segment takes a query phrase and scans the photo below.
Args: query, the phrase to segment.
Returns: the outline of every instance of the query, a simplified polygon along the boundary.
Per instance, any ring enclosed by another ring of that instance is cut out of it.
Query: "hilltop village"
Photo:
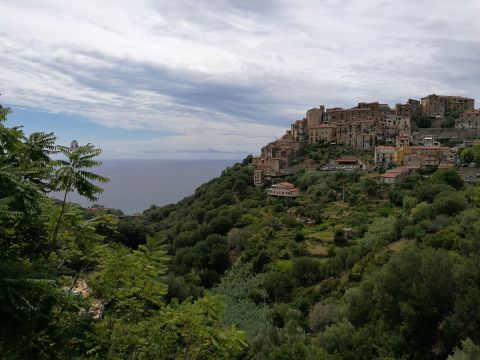
[[[432,94],[418,100],[410,99],[405,104],[397,103],[393,109],[388,104],[359,102],[357,106],[347,109],[338,107],[332,108],[319,107],[308,110],[304,119],[296,120],[282,137],[264,146],[261,150],[261,155],[252,159],[254,170],[254,184],[259,187],[271,183],[277,183],[266,191],[268,195],[295,197],[300,193],[292,184],[281,180],[288,175],[300,170],[309,171],[356,170],[379,171],[379,180],[385,183],[394,183],[410,172],[426,167],[451,168],[460,165],[459,155],[464,148],[480,143],[480,109],[475,109],[475,99],[459,96],[448,96]],[[349,154],[327,161],[313,161],[305,158],[305,148],[319,145],[341,147]],[[476,164],[465,164],[472,167]]]

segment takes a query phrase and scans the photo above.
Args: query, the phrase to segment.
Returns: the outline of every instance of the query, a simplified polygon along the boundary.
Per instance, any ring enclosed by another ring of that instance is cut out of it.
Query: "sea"
[[[95,203],[109,208],[120,209],[126,214],[132,214],[139,213],[153,205],[161,206],[177,202],[185,197],[193,194],[196,188],[214,178],[221,175],[221,171],[241,160],[129,160],[104,160],[101,167],[93,169],[94,172],[110,179],[110,183],[99,185],[104,188],[104,192],[98,195],[98,199]],[[75,193],[69,193],[67,201],[78,203],[84,207],[90,207],[93,203]],[[58,193],[53,193],[54,198],[62,199],[64,194]]]

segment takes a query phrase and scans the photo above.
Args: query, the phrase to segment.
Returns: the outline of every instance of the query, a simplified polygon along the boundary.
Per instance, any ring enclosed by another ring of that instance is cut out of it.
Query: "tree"
[[[194,302],[186,301],[181,304],[175,302],[163,309],[144,326],[145,331],[146,343],[141,352],[141,359],[158,359],[160,355],[166,360],[187,359],[196,360],[237,359],[242,352],[247,346],[245,333],[237,330],[230,325],[224,325],[223,320],[224,307],[218,296],[202,298]]]
[[[247,189],[247,185],[245,181],[242,179],[238,179],[234,182],[232,190],[238,196],[242,195],[245,191]]]
[[[58,148],[61,153],[66,156],[66,160],[58,160],[55,164],[59,166],[56,172],[53,184],[55,189],[64,193],[61,210],[55,225],[52,238],[55,243],[58,232],[65,209],[67,196],[70,192],[75,190],[79,195],[87,198],[93,202],[97,199],[95,195],[102,192],[104,190],[90,181],[97,181],[103,183],[107,183],[109,179],[86,170],[91,168],[100,166],[101,162],[94,159],[101,154],[101,150],[96,148],[91,143],[80,147],[74,140],[71,147],[59,146]]]
[[[429,128],[432,126],[432,122],[431,118],[424,116],[420,116],[415,119],[415,123],[416,122],[418,127],[421,128]]]
[[[312,308],[309,313],[308,320],[309,326],[312,331],[316,331],[323,330],[327,326],[333,324],[339,317],[341,313],[339,305],[329,303],[327,304],[320,303],[316,303]]]
[[[362,240],[362,243],[366,246],[370,248],[374,248],[380,245],[385,245],[395,240],[396,235],[395,232],[395,224],[396,220],[394,216],[390,216],[386,218],[375,218],[373,222],[369,227]]]
[[[446,192],[441,194],[436,197],[433,203],[433,207],[434,211],[438,214],[442,214],[453,215],[460,212],[465,209],[466,205],[464,195],[453,192]]]
[[[460,159],[462,164],[469,164],[475,161],[476,154],[473,148],[469,147],[468,148],[464,148],[460,154]]]
[[[347,243],[347,239],[342,229],[337,229],[334,234],[334,244],[338,246],[345,246]]]
[[[462,189],[464,186],[463,180],[459,173],[456,170],[450,169],[446,170],[438,170],[432,175],[431,180],[434,184],[435,182],[440,183],[444,183],[451,186],[456,189]]]
[[[467,339],[461,342],[462,347],[460,349],[459,347],[455,348],[455,350],[454,354],[449,356],[447,360],[475,360],[480,358],[480,346],[476,345],[471,339],[467,338]]]
[[[233,225],[231,219],[228,217],[224,216],[220,216],[211,220],[211,221],[208,225],[208,233],[211,234],[218,234],[223,235],[227,233]]]
[[[251,236],[252,234],[251,230],[248,228],[233,228],[228,232],[227,237],[227,241],[230,248],[230,249],[241,250],[243,249],[245,244]]]
[[[221,283],[214,288],[213,293],[221,296],[226,306],[224,314],[224,319],[227,324],[232,324],[244,331],[250,340],[261,334],[264,334],[271,325],[270,314],[269,308],[266,303],[268,296],[263,287],[263,280],[261,275],[255,275],[253,271],[253,264],[249,263],[244,264],[238,263],[232,267],[222,279]]]
[[[311,284],[319,280],[321,275],[320,265],[317,259],[305,257],[296,258],[293,262],[293,265],[291,271],[293,278],[297,279],[302,285],[306,285]]]

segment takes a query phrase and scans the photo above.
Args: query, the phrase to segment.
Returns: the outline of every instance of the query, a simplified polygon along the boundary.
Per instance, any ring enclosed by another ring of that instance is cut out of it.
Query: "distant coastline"
[[[155,159],[106,159],[100,168],[96,169],[96,173],[108,177],[111,181],[104,187],[105,191],[99,195],[96,203],[109,208],[121,209],[125,214],[139,213],[153,205],[160,206],[178,202],[183,198],[193,194],[196,188],[202,184],[220,175],[225,168],[242,160],[238,159],[221,160],[211,159],[194,160]],[[70,194],[67,200],[88,207],[94,204],[76,194]],[[60,198],[60,194],[54,193],[53,198]]]

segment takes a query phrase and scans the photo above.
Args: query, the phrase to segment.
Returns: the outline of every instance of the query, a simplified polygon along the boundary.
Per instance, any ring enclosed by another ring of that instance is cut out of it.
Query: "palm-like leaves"
[[[100,166],[102,162],[95,159],[101,154],[101,150],[96,148],[90,143],[83,146],[77,146],[76,141],[74,146],[69,147],[61,146],[57,147],[58,151],[65,155],[66,159],[55,161],[54,165],[58,167],[52,185],[55,190],[64,192],[64,196],[61,211],[54,230],[53,240],[55,241],[63,214],[65,210],[66,198],[69,192],[75,190],[78,194],[87,198],[92,201],[97,200],[96,195],[102,192],[102,188],[92,183],[94,181],[102,183],[107,183],[109,179],[91,172],[87,169]]]
[[[58,149],[68,159],[56,161],[55,165],[59,166],[56,173],[54,184],[57,190],[68,192],[73,190],[77,191],[80,195],[85,197],[92,201],[97,199],[95,195],[100,193],[104,190],[91,182],[94,181],[102,183],[107,183],[109,179],[93,173],[87,170],[91,168],[101,166],[102,162],[94,159],[101,154],[101,150],[96,148],[91,143],[83,146],[71,147],[59,146]]]

